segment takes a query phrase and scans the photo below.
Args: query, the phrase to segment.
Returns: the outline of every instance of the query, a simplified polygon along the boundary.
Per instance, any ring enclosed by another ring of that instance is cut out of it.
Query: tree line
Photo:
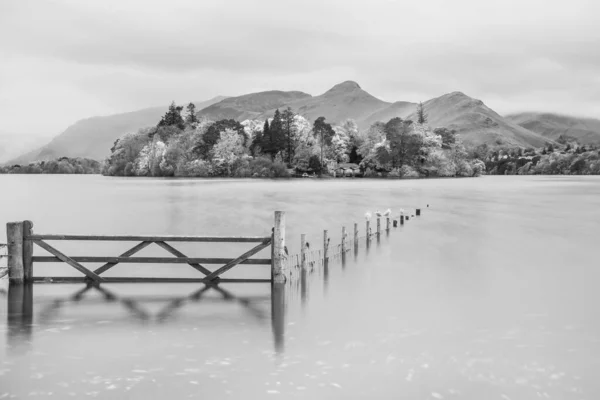
[[[485,171],[483,161],[468,159],[468,153],[454,131],[443,128],[431,129],[427,124],[427,116],[421,103],[417,106],[417,122],[395,118],[385,122],[376,122],[367,129],[360,130],[354,120],[348,119],[339,124],[330,124],[323,115],[311,122],[288,107],[274,112],[273,116],[264,120],[246,120],[242,122],[231,119],[212,121],[197,116],[193,104],[188,105],[184,116],[184,108],[173,103],[156,126],[141,129],[134,133],[129,133],[116,140],[103,169],[103,174],[123,176],[207,176],[260,177],[285,177],[291,173],[334,174],[339,165],[351,164],[357,167],[363,176],[390,176],[403,177],[426,176],[475,176]]]

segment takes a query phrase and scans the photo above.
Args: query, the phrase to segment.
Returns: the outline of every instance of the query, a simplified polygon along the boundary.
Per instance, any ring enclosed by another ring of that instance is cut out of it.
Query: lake
[[[364,235],[365,211],[422,208],[422,213],[370,245],[350,254],[344,263],[332,261],[326,271],[319,265],[303,279],[294,280],[273,299],[269,283],[221,284],[228,296],[212,288],[194,299],[203,284],[102,284],[103,292],[76,284],[35,284],[32,289],[33,317],[8,320],[8,284],[0,283],[0,398],[182,399],[187,398],[231,399],[268,398],[330,399],[591,399],[600,398],[600,308],[598,239],[600,224],[600,177],[550,176],[497,176],[466,179],[400,180],[180,180],[113,178],[97,176],[1,175],[0,222],[32,220],[36,233],[214,235],[269,236],[275,210],[286,211],[286,243],[292,255],[300,248],[300,234],[305,233],[313,249],[322,247],[322,230],[328,229],[334,245],[340,242],[342,225],[351,233],[354,221],[359,223],[360,235]],[[198,276],[198,272],[186,265],[153,266],[122,264],[105,273],[109,276]],[[65,254],[116,256],[133,245],[129,243],[54,242]],[[246,245],[173,244],[188,256],[235,257],[250,247]],[[79,274],[67,265],[34,264],[34,276]],[[227,273],[233,276],[269,278],[269,266],[238,266]],[[139,255],[166,255],[162,249],[150,247]],[[6,243],[5,228],[1,229],[0,242]]]

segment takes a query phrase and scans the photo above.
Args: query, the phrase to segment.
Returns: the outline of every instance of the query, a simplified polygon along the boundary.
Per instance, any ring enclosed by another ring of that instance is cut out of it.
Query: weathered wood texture
[[[306,236],[305,234],[301,234],[301,267],[302,269],[306,269]]]
[[[105,262],[110,263],[115,265],[119,263],[152,264],[160,263],[185,264],[195,263],[212,264],[225,264],[234,260],[227,258],[199,258],[187,257],[183,258],[171,257],[134,257],[86,256],[75,256],[70,258],[77,262],[89,262],[94,263]],[[258,265],[271,265],[271,259],[248,259],[240,262],[239,264]],[[33,256],[33,262],[41,262],[43,263],[54,262],[52,263],[61,262],[63,261],[57,257],[47,256]],[[98,272],[94,271],[96,274],[101,273],[105,271]]]
[[[346,253],[346,235],[347,237],[346,228],[344,227],[342,227],[342,231],[341,248],[341,253],[344,254]]]
[[[356,223],[354,223],[354,227],[353,242],[354,248],[357,249],[359,245],[358,242],[358,224]]]
[[[324,230],[323,235],[323,256],[324,262],[327,262],[329,257],[328,256],[329,244],[328,231],[326,230]]]
[[[259,242],[264,242],[271,239],[268,237],[211,237],[189,236],[134,236],[112,235],[65,235],[43,234],[34,234],[26,238],[33,240],[70,240],[93,241],[126,241],[173,242]]]
[[[379,239],[381,232],[381,224],[380,217],[377,217],[377,236]]]
[[[59,260],[64,262],[76,269],[85,275],[92,280],[96,282],[102,282],[104,281],[102,277],[84,267],[76,261],[61,252],[48,244],[41,240],[33,240],[34,243],[50,253],[56,256]]]
[[[285,283],[287,276],[286,263],[284,263],[285,253],[285,212],[281,211],[275,211],[274,222],[274,235],[273,233],[274,240],[272,244],[273,248],[272,270],[273,282],[276,283]]]
[[[206,278],[188,278],[138,277],[103,277],[103,283],[134,283],[138,282],[143,283],[215,283],[205,277]],[[84,283],[89,282],[88,278],[84,277],[33,277],[33,282],[72,283]],[[244,283],[248,282],[257,283],[268,283],[272,281],[269,279],[233,279],[221,278],[218,283]]]
[[[24,278],[26,282],[31,281],[33,268],[32,255],[33,257],[33,242],[27,239],[23,239],[23,258]],[[33,223],[30,221],[23,221],[23,232],[24,238],[26,237],[30,236],[33,232]]]
[[[23,240],[24,226],[24,222],[11,222],[7,224],[7,233],[8,259],[7,261],[9,280],[11,282],[20,284],[25,282],[25,275],[23,261],[24,245]]]

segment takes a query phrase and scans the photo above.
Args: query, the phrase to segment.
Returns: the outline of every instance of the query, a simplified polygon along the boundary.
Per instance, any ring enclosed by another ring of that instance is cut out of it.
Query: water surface
[[[0,398],[103,398],[110,399],[247,398],[508,399],[599,399],[600,387],[595,378],[600,368],[600,305],[597,239],[600,222],[600,179],[596,177],[501,177],[402,181],[382,180],[176,180],[109,178],[97,176],[1,176],[0,221],[32,220],[37,233],[220,235],[270,235],[274,210],[287,211],[287,243],[290,253],[298,252],[301,233],[306,233],[312,248],[321,248],[323,229],[328,229],[334,245],[339,242],[343,224],[351,232],[354,221],[364,235],[364,211],[422,208],[423,213],[366,248],[348,256],[345,265],[333,261],[326,272],[319,265],[302,281],[298,279],[273,298],[269,284],[222,284],[229,300],[223,300],[223,293],[200,284],[105,284],[102,291],[72,284],[37,284],[20,292],[0,283]],[[198,272],[186,265],[152,266],[122,264],[105,273],[109,276],[198,276]],[[53,242],[68,255],[118,255],[136,243]],[[189,256],[226,257],[241,255],[249,246],[173,244]],[[230,277],[269,277],[268,266],[239,266],[228,272]],[[68,266],[36,263],[34,276],[79,274]],[[166,255],[162,249],[148,247],[139,256]],[[31,307],[31,317],[14,312]]]

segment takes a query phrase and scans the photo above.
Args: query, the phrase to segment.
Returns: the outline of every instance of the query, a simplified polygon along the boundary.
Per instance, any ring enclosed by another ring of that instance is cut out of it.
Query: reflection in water
[[[274,346],[276,354],[283,354],[284,350],[285,320],[286,305],[285,302],[285,285],[281,284],[273,284],[271,287],[271,319],[274,342]]]
[[[33,302],[33,284],[13,284],[9,284],[7,300],[8,301],[7,324],[8,326],[7,333],[8,350],[18,353],[28,348],[31,342],[32,330]]]
[[[51,303],[41,308],[37,314],[39,325],[51,325],[59,310],[67,305],[81,303],[89,304],[99,301],[93,298],[83,299],[91,291],[95,291],[101,294],[100,301],[108,303],[116,303],[122,305],[137,322],[144,323],[154,321],[160,323],[166,322],[178,310],[191,303],[197,303],[204,300],[203,296],[208,292],[213,290],[219,293],[221,302],[233,302],[238,304],[259,323],[264,323],[267,319],[266,312],[256,304],[264,298],[259,296],[249,297],[237,296],[217,284],[211,283],[204,283],[202,288],[196,290],[185,296],[167,299],[167,304],[154,315],[144,309],[136,297],[121,296],[101,285],[89,283],[84,287],[79,289],[69,296],[53,300]],[[8,348],[14,351],[21,351],[24,344],[31,344],[33,312],[33,284],[10,284],[7,297],[8,311],[8,325],[7,334]],[[272,285],[270,294],[271,306],[271,318],[275,349],[276,353],[282,353],[284,348],[285,290],[284,285]],[[304,270],[302,283],[303,302],[306,295],[306,273]],[[152,301],[165,301],[164,297],[146,297],[141,300],[145,302]]]

